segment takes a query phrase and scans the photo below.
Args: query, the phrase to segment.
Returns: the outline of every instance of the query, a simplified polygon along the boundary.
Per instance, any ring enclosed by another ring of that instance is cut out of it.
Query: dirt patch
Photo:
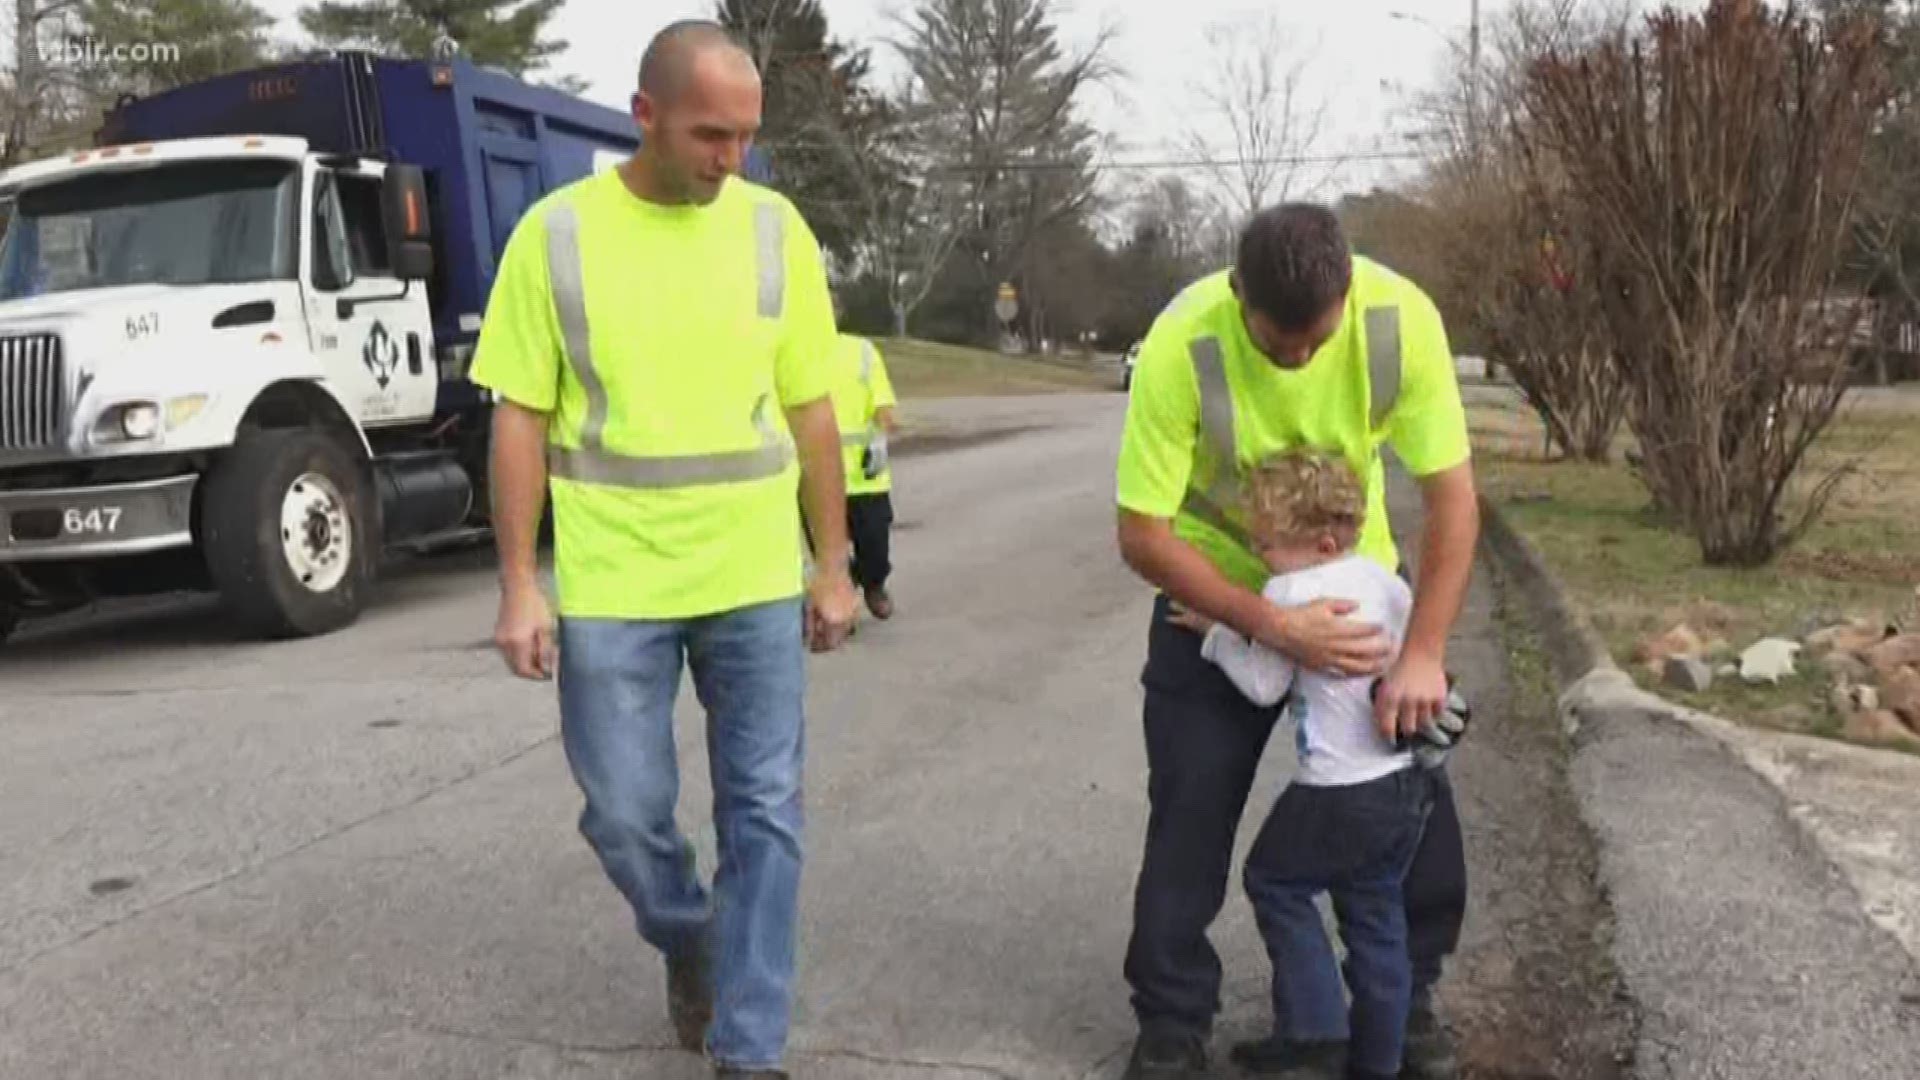
[[[1464,1075],[1477,1080],[1621,1080],[1629,1075],[1633,1038],[1630,1010],[1611,955],[1612,913],[1599,880],[1596,846],[1580,815],[1566,775],[1570,746],[1556,719],[1551,681],[1540,645],[1511,612],[1503,595],[1494,615],[1511,663],[1505,694],[1476,703],[1474,738],[1479,750],[1461,759],[1456,785],[1465,829],[1475,932],[1464,941],[1440,990],[1446,1017],[1459,1038]]]
[[[1781,560],[1784,568],[1795,572],[1842,582],[1865,581],[1896,586],[1920,583],[1920,557],[1910,553],[1822,550],[1790,550]]]

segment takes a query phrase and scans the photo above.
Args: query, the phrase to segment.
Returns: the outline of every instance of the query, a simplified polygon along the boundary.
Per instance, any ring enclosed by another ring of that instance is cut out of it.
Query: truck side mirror
[[[432,272],[433,258],[424,175],[418,166],[391,162],[386,168],[382,188],[382,218],[390,265],[396,277],[403,281],[426,280]]]

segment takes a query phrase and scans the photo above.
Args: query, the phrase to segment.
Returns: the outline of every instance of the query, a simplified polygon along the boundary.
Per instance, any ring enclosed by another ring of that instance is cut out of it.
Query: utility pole
[[[1468,135],[1470,151],[1477,157],[1480,146],[1479,132],[1480,128],[1479,110],[1481,70],[1480,0],[1472,0],[1470,10],[1469,42]]]
[[[1466,113],[1467,142],[1470,153],[1477,154],[1479,148],[1481,59],[1481,0],[1471,0],[1467,54],[1468,74]],[[1457,58],[1459,54],[1459,47],[1447,32],[1423,16],[1397,10],[1388,12],[1389,18],[1418,23],[1440,35]]]

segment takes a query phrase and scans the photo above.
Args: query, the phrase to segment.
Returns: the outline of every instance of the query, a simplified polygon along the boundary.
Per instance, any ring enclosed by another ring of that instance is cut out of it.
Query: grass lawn
[[[1622,465],[1601,466],[1542,460],[1540,425],[1519,402],[1477,402],[1470,410],[1481,487],[1541,551],[1608,642],[1618,662],[1651,688],[1658,680],[1632,660],[1636,645],[1681,623],[1729,644],[1726,660],[1765,635],[1798,638],[1820,625],[1852,618],[1913,618],[1920,575],[1920,399],[1912,411],[1882,407],[1846,409],[1809,459],[1810,474],[1850,461],[1858,472],[1845,481],[1821,522],[1766,569],[1746,571],[1706,567],[1693,540],[1651,520],[1646,494]],[[1671,699],[1747,723],[1817,734],[1836,735],[1842,720],[1828,703],[1828,685],[1819,667],[1803,658],[1800,677],[1778,687],[1749,688],[1736,678],[1720,677],[1704,695],[1660,688]]]
[[[967,396],[989,396],[1118,390],[1118,371],[1086,368],[1069,363],[1002,355],[992,351],[906,339],[889,338],[876,340],[897,394],[904,399]]]

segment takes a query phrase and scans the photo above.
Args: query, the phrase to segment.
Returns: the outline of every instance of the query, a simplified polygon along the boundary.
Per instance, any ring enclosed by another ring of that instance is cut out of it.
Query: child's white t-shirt
[[[1336,677],[1313,671],[1298,671],[1291,658],[1217,624],[1203,640],[1202,656],[1220,666],[1240,691],[1257,704],[1274,705],[1293,691],[1288,711],[1296,724],[1296,745],[1300,762],[1297,782],[1311,786],[1340,786],[1367,782],[1413,765],[1412,750],[1396,750],[1377,729],[1371,692],[1375,677]],[[1322,565],[1270,578],[1262,596],[1279,606],[1292,607],[1327,599],[1352,601],[1358,607],[1347,617],[1383,628],[1397,656],[1411,612],[1412,593],[1405,581],[1367,557],[1351,555]]]

